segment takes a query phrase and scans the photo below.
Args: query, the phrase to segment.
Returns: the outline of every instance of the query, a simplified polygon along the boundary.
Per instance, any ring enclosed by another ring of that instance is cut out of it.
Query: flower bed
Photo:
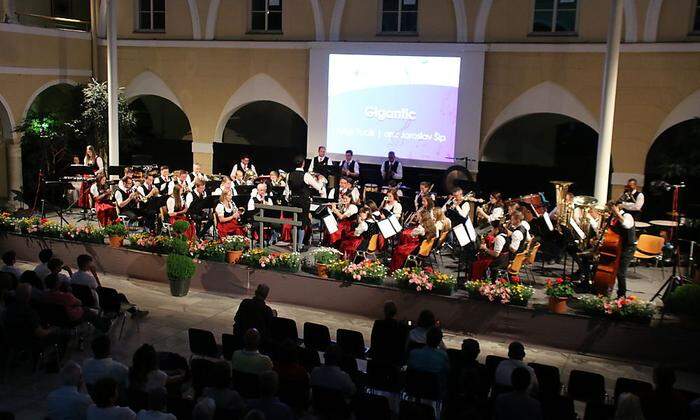
[[[451,295],[457,284],[456,276],[452,275],[433,271],[424,271],[417,266],[412,268],[403,268],[395,271],[392,275],[399,288],[421,292],[428,292],[445,295]]]
[[[2,212],[0,215],[0,231],[14,231],[16,228],[17,219],[11,216],[11,214],[7,212]]]
[[[479,280],[467,282],[465,286],[469,294],[470,298],[483,299],[493,302],[522,306],[526,306],[529,300],[534,295],[534,289],[530,286],[523,285],[516,276],[510,282],[504,278],[497,279],[493,282]]]
[[[365,260],[357,264],[344,260],[337,260],[329,264],[329,272],[330,276],[339,280],[348,281],[354,281],[372,284],[382,284],[388,273],[387,267],[377,260]]]
[[[654,313],[654,307],[650,302],[642,301],[633,296],[616,298],[601,296],[584,296],[579,299],[582,310],[590,315],[611,317],[617,319],[645,323],[649,323]]]
[[[299,253],[270,253],[268,250],[260,248],[255,248],[248,251],[243,254],[240,261],[241,263],[255,268],[270,269],[274,269],[284,271],[295,272],[299,271],[301,264],[301,258]]]
[[[161,254],[170,254],[173,250],[173,238],[162,235],[154,235],[147,233],[137,233],[129,236],[124,246],[126,248]]]

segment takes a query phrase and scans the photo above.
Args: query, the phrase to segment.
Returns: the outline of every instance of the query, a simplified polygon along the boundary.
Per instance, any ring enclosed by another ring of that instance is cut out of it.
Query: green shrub
[[[172,238],[165,242],[164,247],[169,250],[171,254],[184,255],[189,255],[189,244],[186,239],[178,238]]]
[[[670,294],[665,303],[667,309],[674,313],[693,316],[694,317],[700,318],[700,285],[696,284],[686,284],[676,288],[671,294]]]
[[[127,237],[127,230],[124,224],[120,223],[109,225],[104,228],[104,234],[110,237]]]
[[[170,254],[167,258],[166,265],[168,278],[172,280],[189,280],[194,274],[196,269],[196,265],[190,257],[184,255]]]
[[[190,225],[189,222],[183,220],[179,220],[172,224],[171,228],[173,232],[174,232],[179,235],[183,234],[188,230]]]

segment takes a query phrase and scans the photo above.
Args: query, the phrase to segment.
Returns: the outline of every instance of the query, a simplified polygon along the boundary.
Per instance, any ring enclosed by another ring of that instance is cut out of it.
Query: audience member
[[[281,344],[281,351],[278,358],[275,362],[274,370],[277,372],[280,383],[293,383],[308,388],[309,384],[309,377],[308,373],[305,369],[299,362],[299,351],[297,346],[292,340],[288,340]]]
[[[95,384],[95,388],[93,393],[95,404],[90,406],[87,410],[87,420],[136,420],[136,414],[129,408],[116,405],[118,397],[118,384],[111,378],[102,378]]]
[[[165,388],[154,388],[148,392],[147,405],[148,408],[140,410],[137,415],[137,420],[177,420],[176,416],[170,413],[165,412],[167,401],[167,392]]]
[[[247,331],[254,328],[259,332],[262,337],[265,337],[267,331],[272,319],[275,315],[274,311],[265,303],[270,290],[268,286],[264,284],[259,284],[256,289],[253,298],[247,298],[242,301],[234,317],[233,334],[239,337],[243,336]]]
[[[528,391],[532,377],[530,372],[526,369],[522,367],[515,367],[512,371],[510,383],[512,384],[513,391],[498,396],[495,401],[494,408],[494,420],[542,420],[542,413],[539,401],[529,395]]]
[[[93,354],[93,358],[86,359],[83,363],[83,374],[86,384],[92,386],[99,380],[106,377],[114,379],[122,390],[126,390],[128,386],[129,371],[128,367],[123,364],[112,359],[111,354],[111,342],[109,336],[105,335],[100,335],[93,339],[91,346]]]
[[[530,372],[531,380],[529,384],[529,392],[534,396],[538,390],[538,385],[536,376],[534,370],[523,361],[526,353],[523,344],[519,342],[513,342],[509,344],[508,359],[501,362],[498,365],[495,372],[495,385],[504,389],[508,389],[512,388],[511,378],[513,371],[517,368],[521,367],[528,370]]]
[[[282,402],[276,397],[279,383],[277,373],[273,371],[268,371],[260,374],[260,398],[251,402],[248,408],[255,410],[259,410],[263,413],[266,420],[293,420],[294,416],[291,408]]]
[[[47,395],[47,417],[53,420],[61,420],[84,419],[88,408],[93,403],[90,396],[79,391],[83,384],[83,379],[80,366],[74,362],[69,362],[65,364],[60,373],[62,385]]]
[[[375,320],[372,328],[370,346],[370,354],[373,360],[381,362],[399,365],[403,364],[404,360],[406,337],[408,333],[407,327],[404,323],[400,322],[395,319],[398,311],[396,305],[393,301],[387,301],[384,305],[384,319],[379,320]]]
[[[350,376],[345,372],[340,369],[339,364],[342,358],[341,349],[335,344],[331,344],[324,354],[324,365],[314,368],[311,374],[310,383],[312,387],[317,387],[326,388],[342,392],[345,396],[349,398],[355,393],[356,389],[355,385]]]
[[[69,284],[65,283],[60,283],[56,274],[52,273],[44,279],[47,288],[40,301],[44,303],[62,306],[68,319],[73,322],[89,322],[99,330],[103,332],[107,332],[110,324],[98,316],[97,312],[89,308],[83,308],[82,302],[71,293],[67,291]]]
[[[632,393],[624,392],[617,397],[616,406],[614,417],[614,420],[645,420],[642,409],[641,402],[638,396]]]
[[[419,315],[416,326],[409,332],[408,341],[408,348],[409,352],[413,348],[419,347],[426,344],[426,337],[428,330],[438,325],[432,310],[423,310]],[[443,343],[440,343],[440,347],[444,349],[447,347]]]
[[[14,275],[16,280],[20,278],[23,272],[24,271],[16,267],[15,268],[16,258],[16,254],[13,250],[5,252],[2,256],[3,265],[4,266],[0,267],[0,272],[5,272],[10,273]]]
[[[217,362],[212,373],[212,387],[205,387],[201,396],[210,398],[214,401],[218,409],[230,411],[241,411],[245,406],[245,402],[236,390],[230,389],[231,381],[231,368],[226,361]]]
[[[44,290],[45,286],[43,282],[34,271],[26,270],[20,277],[18,283],[23,283],[28,284],[32,286],[32,290],[31,301],[39,301],[43,295]]]
[[[248,412],[243,419],[244,420],[266,420],[264,413],[259,410],[249,410]]]
[[[446,352],[439,348],[443,336],[441,330],[436,327],[429,329],[426,335],[426,345],[421,348],[416,348],[409,353],[407,365],[408,369],[420,372],[434,373],[438,375],[443,393],[446,391],[447,381],[447,376],[449,372],[449,359]]]
[[[43,249],[39,252],[38,256],[40,263],[34,268],[34,272],[36,273],[40,280],[44,281],[43,280],[50,272],[48,265],[49,260],[53,257],[53,251],[49,248]]]
[[[32,286],[26,283],[18,284],[15,290],[15,298],[8,304],[4,313],[4,325],[7,336],[12,337],[14,343],[22,345],[29,345],[35,349],[39,348],[42,342],[57,336],[59,331],[55,328],[43,328],[38,313],[31,307],[29,303],[32,292]]]
[[[650,394],[642,398],[642,404],[645,420],[653,420],[662,419],[666,420],[689,419],[689,401],[678,391],[674,387],[676,379],[675,372],[673,369],[663,366],[656,367],[653,372],[654,390]]]
[[[489,391],[489,382],[487,368],[477,360],[480,350],[479,341],[472,339],[465,339],[462,344],[461,353],[462,361],[461,370],[458,374],[458,392],[461,397],[471,401],[485,401]]]
[[[159,369],[159,364],[158,355],[154,347],[149,344],[144,344],[137,349],[133,356],[132,365],[129,371],[129,386],[134,389],[146,392],[156,388],[166,387],[167,385],[181,382],[184,377],[184,372],[177,372],[171,376]]]
[[[49,274],[55,274],[58,278],[61,283],[71,284],[71,279],[72,271],[68,266],[64,264],[62,260],[58,258],[53,258],[48,262],[47,266],[50,272]],[[68,275],[65,274],[61,271],[67,271]]]
[[[268,356],[264,355],[259,352],[260,334],[255,328],[251,328],[245,333],[244,342],[244,348],[240,350],[235,351],[232,357],[232,370],[247,373],[259,374],[272,369],[273,365],[271,360]]]
[[[213,399],[209,398],[201,398],[194,407],[193,411],[192,420],[213,420],[216,412],[216,405]]]

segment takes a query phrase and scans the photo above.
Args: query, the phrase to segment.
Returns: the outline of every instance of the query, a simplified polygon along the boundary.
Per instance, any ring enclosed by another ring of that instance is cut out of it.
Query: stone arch
[[[700,118],[700,90],[697,90],[681,101],[666,117],[662,122],[656,132],[653,139],[655,140],[664,132],[668,129],[680,123],[691,119]]]
[[[47,89],[53,86],[63,84],[68,84],[74,86],[76,86],[78,83],[73,80],[61,78],[62,79],[57,79],[47,82],[37,89],[33,93],[29,98],[26,104],[22,114],[22,119],[26,118],[28,112],[31,106],[39,95]]]
[[[8,102],[6,100],[1,94],[0,96],[0,126],[2,129],[2,136],[6,139],[11,139],[15,128],[15,120],[11,109]]]
[[[131,81],[125,90],[125,98],[128,100],[133,100],[139,96],[148,95],[158,96],[168,100],[176,105],[181,109],[183,108],[178,98],[172,90],[167,85],[163,80],[154,73],[150,71],[145,71],[131,80]]]
[[[254,76],[249,79],[234,92],[225,105],[219,118],[214,136],[214,142],[222,142],[223,132],[227,122],[236,110],[249,103],[263,100],[277,102],[285,106],[293,111],[306,121],[305,113],[302,108],[283,86],[278,82],[267,74],[262,73]]]
[[[483,152],[490,138],[497,129],[510,121],[525,115],[537,113],[548,113],[565,115],[575,119],[587,125],[597,132],[599,131],[599,125],[597,120],[584,104],[569,91],[554,82],[545,81],[529,89],[508,104],[493,121],[483,137],[482,143],[480,147],[480,156]]]

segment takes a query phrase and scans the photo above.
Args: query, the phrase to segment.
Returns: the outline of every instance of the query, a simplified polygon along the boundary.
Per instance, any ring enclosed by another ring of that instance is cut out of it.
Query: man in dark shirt
[[[265,301],[269,293],[269,287],[264,284],[259,284],[256,290],[253,298],[244,299],[241,303],[234,317],[233,334],[241,338],[249,329],[254,328],[258,330],[264,339],[272,319],[277,314],[267,305]]]
[[[539,401],[530,396],[528,391],[531,379],[530,372],[521,366],[513,370],[511,378],[511,382],[513,386],[513,391],[498,396],[495,401],[493,420],[542,420],[542,413]]]
[[[396,304],[392,301],[387,301],[384,305],[384,319],[379,320],[375,320],[371,335],[371,344],[370,353],[373,360],[398,365],[403,364],[405,357],[405,348],[406,338],[408,330],[406,325],[396,320],[397,310]]]

